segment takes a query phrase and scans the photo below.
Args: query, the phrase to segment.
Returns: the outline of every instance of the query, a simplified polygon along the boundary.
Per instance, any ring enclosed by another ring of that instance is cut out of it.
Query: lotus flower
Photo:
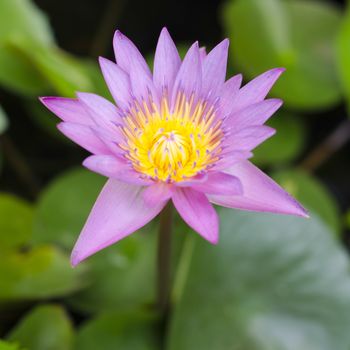
[[[99,196],[75,245],[71,261],[74,266],[89,256],[129,235],[147,223],[159,214],[170,199],[184,221],[210,243],[217,244],[219,236],[219,218],[211,203],[231,208],[254,211],[307,216],[304,208],[271,179],[249,161],[254,148],[274,134],[275,130],[262,124],[283,104],[280,99],[265,99],[269,91],[284,70],[280,68],[273,69],[259,76],[241,88],[242,76],[238,74],[225,82],[229,40],[224,40],[208,53],[196,43],[192,45],[182,62],[168,31],[164,28],[160,35],[155,54],[153,74],[135,45],[118,30],[113,37],[116,63],[100,57],[100,64],[103,75],[116,104],[92,93],[77,93],[77,98],[42,97],[42,103],[63,121],[57,126],[62,133],[92,154],[82,163],[85,167],[109,178]]]

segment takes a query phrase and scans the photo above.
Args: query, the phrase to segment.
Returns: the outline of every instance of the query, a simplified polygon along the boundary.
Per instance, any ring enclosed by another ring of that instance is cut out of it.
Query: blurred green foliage
[[[347,256],[339,246],[325,226],[315,218],[308,220],[293,217],[235,212],[229,209],[220,209],[221,223],[219,246],[211,246],[199,238],[194,241],[193,249],[188,252],[191,257],[182,293],[176,304],[171,324],[168,346],[168,350],[183,349],[247,349],[251,350],[294,349],[321,350],[326,349],[348,349],[350,340],[350,335],[347,330],[350,319],[349,309],[350,295],[349,261]]]
[[[218,14],[225,34],[231,39],[230,72],[242,71],[246,80],[272,67],[281,66],[288,68],[271,95],[284,99],[286,106],[268,123],[278,131],[275,136],[256,149],[253,161],[260,166],[268,167],[275,179],[305,205],[311,214],[311,220],[220,210],[221,220],[220,245],[214,247],[201,240],[177,218],[174,235],[175,241],[173,309],[167,340],[167,350],[189,349],[214,350],[240,349],[245,350],[349,350],[350,292],[349,260],[340,242],[343,223],[350,228],[350,214],[342,221],[337,202],[326,186],[313,174],[296,166],[308,143],[310,114],[319,118],[318,111],[323,108],[333,108],[350,101],[350,11],[343,13],[328,0],[226,0]],[[0,350],[79,350],[100,349],[160,350],[156,315],[151,311],[155,293],[156,222],[151,223],[135,234],[97,254],[73,270],[69,264],[69,254],[92,205],[106,179],[82,169],[72,169],[58,174],[43,190],[34,204],[4,191],[0,196],[0,334],[7,341],[0,341]],[[55,126],[57,120],[37,102],[37,96],[49,94],[72,96],[78,90],[95,92],[110,97],[97,64],[86,58],[78,58],[63,50],[57,45],[46,15],[29,0],[0,0],[0,86],[16,96],[34,122],[51,136],[58,136]],[[7,131],[15,117],[0,107],[0,135]],[[181,45],[180,52],[184,53],[188,45]],[[57,144],[64,138],[54,137]],[[152,65],[153,58],[150,54],[148,61]]]
[[[72,324],[68,316],[62,307],[57,305],[42,305],[35,308],[23,317],[21,321],[9,334],[7,338],[11,341],[20,343],[28,349],[45,350],[58,350],[62,349],[69,350],[73,349],[74,340],[74,336]]]

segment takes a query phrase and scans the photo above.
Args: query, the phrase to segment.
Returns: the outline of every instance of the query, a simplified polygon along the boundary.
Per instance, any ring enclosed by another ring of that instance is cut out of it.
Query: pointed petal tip
[[[108,62],[112,62],[111,61],[104,57],[100,56],[99,55],[98,59],[100,66],[105,65],[103,64],[108,64]]]
[[[278,68],[274,68],[269,71],[271,74],[275,74],[279,77],[280,75],[286,71],[286,68],[282,67],[276,67]]]
[[[214,237],[206,239],[209,243],[215,246],[218,245],[219,241],[219,236],[218,232],[216,233],[214,233],[216,234],[212,236]]]
[[[70,261],[70,263],[72,267],[73,268],[77,267],[77,266],[83,259],[82,260],[79,256],[78,258],[78,252],[75,250],[73,250],[71,254]]]
[[[227,38],[226,38],[220,43],[218,44],[221,45],[225,48],[228,48],[230,43],[229,39]]]
[[[161,31],[160,34],[161,35],[165,35],[170,36],[170,34],[166,26],[164,26]]]

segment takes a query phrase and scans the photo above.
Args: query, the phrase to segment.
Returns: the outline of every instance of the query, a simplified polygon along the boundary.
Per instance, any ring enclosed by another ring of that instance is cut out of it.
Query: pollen
[[[124,151],[133,168],[144,176],[158,181],[169,182],[178,182],[185,181],[210,169],[220,158],[223,134],[221,126],[222,121],[216,117],[214,106],[205,101],[195,101],[194,97],[187,99],[185,94],[179,93],[171,110],[169,106],[168,99],[163,97],[159,106],[155,102],[141,104],[135,101],[124,120],[124,124],[121,128],[124,135],[124,143],[119,145]]]

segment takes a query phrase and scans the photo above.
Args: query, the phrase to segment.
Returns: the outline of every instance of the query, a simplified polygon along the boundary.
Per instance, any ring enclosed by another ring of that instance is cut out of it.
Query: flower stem
[[[158,242],[157,271],[157,308],[161,316],[161,323],[166,322],[167,317],[169,309],[170,284],[171,278],[171,240],[172,232],[173,210],[172,204],[169,202],[163,210],[160,215],[160,220]]]

